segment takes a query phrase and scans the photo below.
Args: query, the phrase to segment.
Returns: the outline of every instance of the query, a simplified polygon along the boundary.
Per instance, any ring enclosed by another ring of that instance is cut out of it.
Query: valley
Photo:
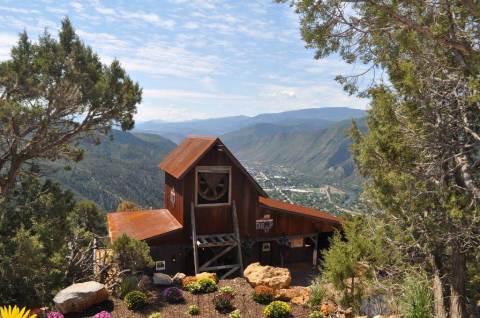
[[[42,164],[45,177],[58,181],[73,192],[77,197],[92,200],[104,210],[113,211],[122,200],[132,201],[144,208],[155,208],[163,206],[163,172],[158,168],[158,164],[186,135],[195,134],[220,136],[223,141],[273,199],[277,198],[288,202],[325,210],[334,213],[349,212],[358,210],[358,196],[361,190],[361,180],[356,173],[348,149],[350,141],[347,135],[353,117],[362,130],[365,126],[363,118],[358,118],[365,112],[354,109],[339,109],[317,108],[270,114],[263,114],[253,117],[243,116],[175,123],[139,122],[134,132],[111,131],[111,137],[102,137],[100,144],[86,138],[81,143],[85,152],[83,161],[68,164],[59,160]]]

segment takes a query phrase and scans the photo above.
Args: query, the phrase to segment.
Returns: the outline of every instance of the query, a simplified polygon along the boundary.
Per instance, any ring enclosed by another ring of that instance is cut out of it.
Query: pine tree
[[[371,98],[371,108],[368,113],[368,133],[362,136],[357,130],[353,134],[355,141],[353,152],[359,170],[367,179],[366,192],[374,208],[381,210],[388,221],[395,222],[406,231],[403,238],[397,238],[397,242],[410,256],[412,263],[420,264],[429,270],[433,285],[436,317],[467,317],[466,269],[470,255],[479,244],[480,234],[479,214],[480,192],[480,89],[480,5],[479,1],[444,0],[435,2],[379,0],[352,1],[332,0],[324,1],[296,0],[292,2],[301,17],[303,37],[309,47],[316,49],[316,58],[321,58],[337,52],[348,63],[360,62],[366,65],[367,71],[357,76],[340,76],[336,78],[351,93],[358,92]],[[359,91],[358,79],[371,75],[374,80],[367,89]],[[386,73],[386,80],[375,76],[379,73]]]
[[[11,59],[0,63],[0,195],[4,196],[12,192],[19,173],[27,173],[32,169],[26,169],[26,164],[34,164],[38,159],[55,160],[61,158],[80,160],[83,152],[76,145],[78,138],[87,135],[94,136],[107,133],[112,126],[118,126],[125,130],[133,129],[133,116],[140,101],[142,92],[138,84],[133,82],[116,59],[109,65],[102,64],[99,57],[78,38],[68,18],[62,21],[62,26],[57,40],[45,31],[36,43],[31,42],[26,33],[22,33],[17,44],[11,51]]]

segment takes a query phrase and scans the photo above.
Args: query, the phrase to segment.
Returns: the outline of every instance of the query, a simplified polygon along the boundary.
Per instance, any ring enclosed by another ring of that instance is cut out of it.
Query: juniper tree
[[[373,205],[384,212],[383,216],[405,228],[405,235],[412,244],[405,244],[400,237],[397,242],[411,257],[412,262],[428,265],[434,284],[436,317],[463,317],[467,317],[465,284],[468,279],[466,269],[469,253],[479,244],[480,162],[480,2],[469,0],[411,1],[379,0],[350,1],[334,0],[295,0],[292,2],[301,18],[301,30],[308,47],[316,49],[316,59],[336,53],[349,63],[363,63],[368,67],[366,72],[352,76],[340,76],[336,78],[351,93],[359,92],[372,100],[368,118],[368,132],[364,136],[354,130],[354,156],[360,171],[368,179],[366,191]],[[376,78],[368,89],[358,92],[357,80],[363,76],[375,76],[380,71],[386,74],[385,80]],[[443,294],[449,288],[449,297]]]
[[[26,164],[36,159],[54,160],[61,158],[80,160],[82,152],[75,144],[78,138],[87,134],[94,135],[107,132],[115,125],[126,131],[134,127],[133,115],[136,111],[136,106],[141,100],[141,90],[138,84],[132,81],[116,59],[109,65],[102,64],[97,54],[80,40],[68,19],[64,19],[57,39],[45,31],[36,43],[30,40],[26,32],[22,33],[16,46],[11,49],[11,59],[0,63],[0,194],[4,196],[12,191],[19,174]]]

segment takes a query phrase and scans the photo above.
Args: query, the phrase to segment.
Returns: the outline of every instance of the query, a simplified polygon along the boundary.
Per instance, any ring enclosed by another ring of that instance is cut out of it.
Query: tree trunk
[[[459,246],[454,245],[452,251],[452,268],[450,290],[450,318],[467,318],[466,302],[465,304],[466,296],[466,256],[462,252]]]
[[[438,268],[434,268],[433,279],[433,286],[434,308],[434,313],[435,317],[440,318],[447,318],[447,313],[445,308],[444,299],[444,295],[443,286]]]

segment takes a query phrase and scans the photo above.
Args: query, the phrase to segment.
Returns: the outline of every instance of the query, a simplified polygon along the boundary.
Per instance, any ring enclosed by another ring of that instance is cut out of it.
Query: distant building
[[[124,233],[130,236],[147,242],[151,248],[151,253],[156,263],[156,270],[172,274],[179,271],[189,273],[207,271],[214,271],[225,277],[232,275],[241,275],[244,266],[255,261],[275,265],[291,262],[310,262],[316,265],[320,249],[325,248],[332,233],[341,227],[341,220],[329,213],[268,198],[266,193],[227,148],[218,138],[192,136],[187,138],[160,163],[160,168],[165,171],[164,209],[129,212],[113,212],[108,214],[108,225],[110,240],[114,240]]]

